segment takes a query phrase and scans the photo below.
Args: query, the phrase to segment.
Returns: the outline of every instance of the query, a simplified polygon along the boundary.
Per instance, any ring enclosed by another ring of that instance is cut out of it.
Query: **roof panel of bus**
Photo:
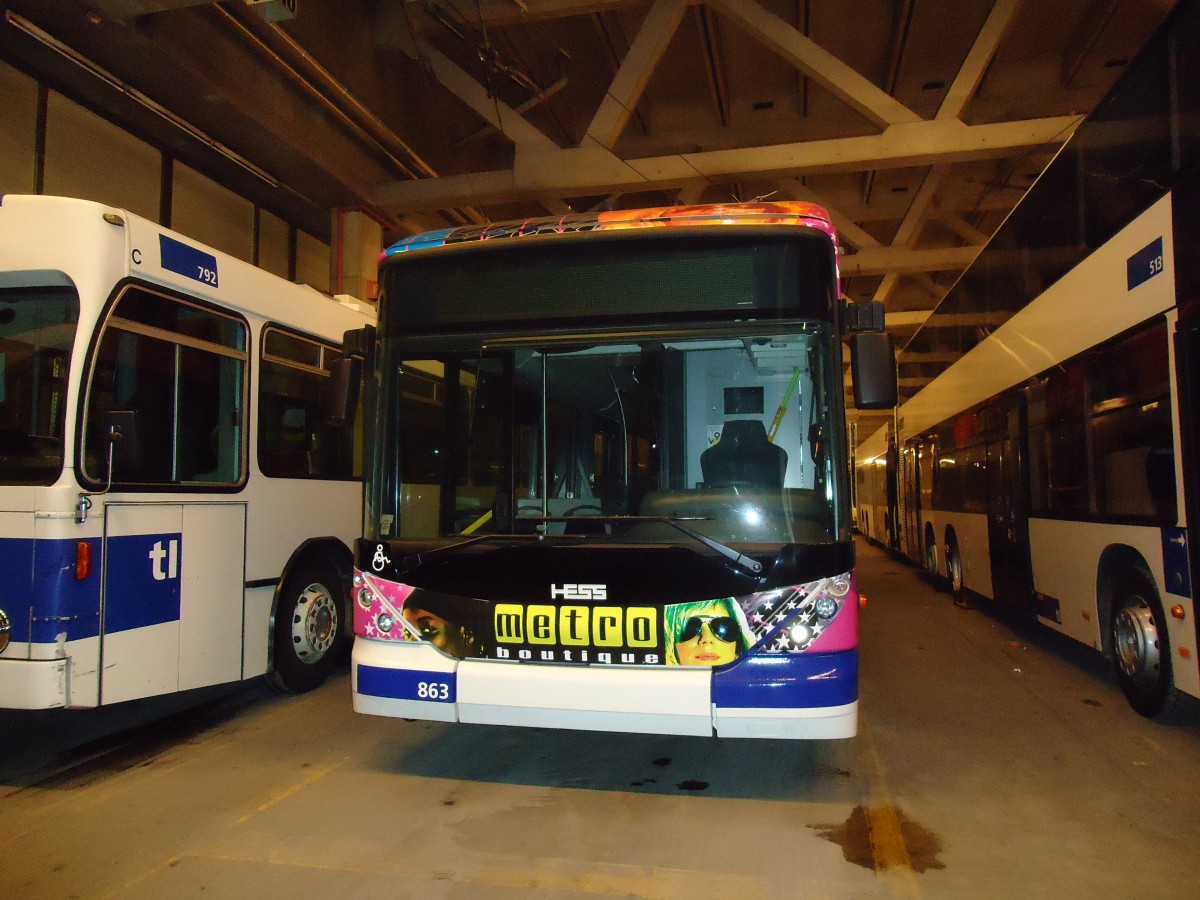
[[[424,232],[399,241],[385,250],[380,260],[404,253],[469,242],[506,238],[664,227],[710,227],[715,225],[762,226],[805,226],[820,230],[836,241],[836,234],[828,214],[822,207],[807,202],[761,202],[740,204],[712,204],[582,213],[468,226]]]

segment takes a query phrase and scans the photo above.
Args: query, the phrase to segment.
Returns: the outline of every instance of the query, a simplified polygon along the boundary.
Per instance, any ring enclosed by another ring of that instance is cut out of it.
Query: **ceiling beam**
[[[641,5],[645,0],[518,0],[477,0],[470,4],[470,18],[472,23],[489,28],[511,25],[545,19],[552,19],[601,13]],[[398,0],[413,8],[413,22],[421,27],[428,27],[433,24],[427,16],[417,14],[423,4],[423,0]],[[450,0],[443,0],[442,5],[454,8],[464,5]]]
[[[675,188],[701,177],[714,182],[758,175],[861,171],[865,169],[895,168],[1015,156],[1039,146],[1065,141],[1080,120],[1078,115],[971,126],[956,120],[931,120],[892,126],[877,135],[645,158],[625,161],[600,146],[538,151],[519,143],[513,169],[380,184],[374,198],[383,207],[397,212],[532,199],[550,192],[567,196]]]
[[[96,10],[118,19],[127,19],[142,15],[162,12],[194,6],[211,4],[215,0],[93,0],[90,6]]]
[[[997,0],[940,106],[936,116],[938,120],[959,121],[967,102],[975,93],[987,69],[1022,0]],[[941,162],[931,167],[903,219],[893,240],[894,246],[915,247],[934,207],[935,197],[949,173],[949,165]],[[893,271],[886,275],[874,294],[874,300],[885,304],[899,284],[900,275]],[[977,240],[977,244],[982,245],[987,240]]]
[[[916,284],[927,292],[931,298],[938,302],[943,299],[947,292],[947,288],[939,284],[926,274],[922,273],[910,273],[908,277],[911,282]],[[986,242],[980,242],[980,248]]]
[[[968,243],[985,244],[989,238],[956,213],[940,207],[932,212],[931,217],[953,232]]]
[[[587,135],[602,147],[611,148],[616,142],[631,116],[655,68],[672,40],[689,4],[688,0],[655,0],[596,113],[587,130]]]
[[[871,248],[864,248],[855,253],[842,256],[839,260],[840,274],[845,277],[876,275],[893,275],[909,273],[965,269],[974,259],[982,247],[964,247],[913,249],[901,246],[883,246]]]
[[[436,79],[478,115],[516,144],[518,148],[527,147],[540,150],[555,149],[558,145],[525,119],[516,111],[494,97],[489,97],[487,89],[424,39],[414,35],[413,41],[399,43],[400,49],[414,61],[428,61]],[[450,206],[464,205],[456,202]]]
[[[954,351],[926,351],[922,352],[914,351],[904,353],[900,362],[901,365],[952,363],[958,361],[964,354]]]
[[[960,119],[967,102],[973,97],[988,67],[1022,0],[996,0],[968,55],[947,92],[937,114],[938,119]]]
[[[1020,201],[1025,191],[1014,188],[991,190],[979,195],[953,187],[938,198],[938,211],[952,209],[961,215],[983,212],[997,212],[1006,213]],[[827,198],[829,205],[836,205],[840,213],[850,220],[860,223],[894,221],[901,220],[907,209],[907,204],[903,205],[893,195],[866,205],[859,195],[843,191],[834,200],[832,196]],[[799,182],[794,179],[779,179],[780,196],[791,196],[784,188],[790,181],[794,186],[787,190],[794,191]],[[828,205],[816,200],[822,206]],[[819,182],[816,189],[820,190]]]
[[[707,0],[709,6],[724,14],[763,44],[794,66],[822,85],[880,127],[919,121],[918,115],[810,39],[784,20],[765,9],[753,0]]]
[[[948,327],[957,326],[980,327],[998,327],[1004,323],[1005,317],[1002,313],[992,312],[966,313],[953,313],[941,314],[931,322],[927,322],[933,311],[913,311],[907,312],[888,313],[886,319],[888,329],[911,327],[915,325],[926,325],[930,327]],[[907,361],[901,354],[901,360]]]
[[[893,240],[893,247],[913,247],[919,238],[929,210],[933,204],[935,195],[949,171],[949,166],[941,163],[930,168],[902,221]],[[877,302],[886,303],[900,282],[899,272],[893,271],[885,275],[873,298]]]
[[[885,314],[885,324],[888,331],[921,327],[930,316],[933,310],[917,310],[919,311],[889,312]]]

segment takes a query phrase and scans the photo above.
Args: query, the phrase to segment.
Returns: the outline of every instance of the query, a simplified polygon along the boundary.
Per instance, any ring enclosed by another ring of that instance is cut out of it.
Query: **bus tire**
[[[1173,687],[1169,638],[1162,606],[1153,583],[1139,571],[1129,571],[1124,574],[1118,584],[1113,609],[1110,635],[1114,668],[1117,680],[1130,705],[1142,716],[1159,720],[1169,718],[1175,708],[1178,696]]]
[[[324,560],[308,557],[289,570],[282,585],[273,624],[272,664],[267,676],[268,682],[278,690],[287,693],[303,693],[320,686],[339,663],[346,642],[344,589],[334,567]]]
[[[937,588],[941,589],[943,581],[939,568],[936,539],[931,527],[927,526],[924,535],[924,568],[927,575]]]
[[[954,533],[950,532],[947,536],[946,547],[946,577],[948,589],[956,605],[966,608],[970,605],[968,601],[964,580],[962,558]]]

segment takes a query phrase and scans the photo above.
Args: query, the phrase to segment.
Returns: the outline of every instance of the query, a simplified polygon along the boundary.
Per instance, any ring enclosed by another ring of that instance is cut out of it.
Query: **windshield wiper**
[[[711,521],[714,517],[688,517],[600,515],[599,516],[529,517],[523,521],[548,522],[621,523],[660,523],[669,525],[717,552],[740,568],[754,575],[760,574],[763,567],[760,562],[743,554],[731,547],[699,532],[682,523],[692,521]]]
[[[430,561],[431,557],[446,555],[452,552],[476,543],[499,540],[518,539],[530,540],[540,538],[540,535],[521,535],[500,533],[481,535],[441,545],[430,549],[418,551],[402,556],[396,564],[396,569],[401,572],[409,572]]]
[[[672,527],[715,551],[739,568],[752,575],[759,575],[763,568],[762,563],[717,540],[700,533],[683,523],[693,521],[711,521],[713,517],[688,517],[600,515],[602,516],[522,517],[521,521],[538,523],[561,522],[636,524],[661,523]],[[509,539],[542,540],[546,535],[488,534],[446,544],[406,555],[397,562],[396,567],[400,572],[407,572],[429,562],[432,557],[445,555],[475,543]]]

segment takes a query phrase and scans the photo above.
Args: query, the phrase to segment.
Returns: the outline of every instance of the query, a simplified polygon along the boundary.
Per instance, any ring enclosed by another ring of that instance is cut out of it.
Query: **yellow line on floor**
[[[335,764],[312,770],[307,777],[270,797],[253,810],[239,817],[226,825],[221,829],[223,833],[228,833],[233,829],[245,824],[259,814],[268,810],[307,787],[324,778],[343,764],[344,759]],[[173,856],[163,859],[124,883],[103,895],[102,900],[106,900],[125,892],[134,886],[145,881],[165,869],[178,865],[189,854]]]
[[[873,858],[876,872],[888,882],[893,896],[905,898],[915,898],[921,895],[894,802],[890,794],[883,764],[870,728],[860,715],[859,732],[870,768],[871,797],[866,809]]]

